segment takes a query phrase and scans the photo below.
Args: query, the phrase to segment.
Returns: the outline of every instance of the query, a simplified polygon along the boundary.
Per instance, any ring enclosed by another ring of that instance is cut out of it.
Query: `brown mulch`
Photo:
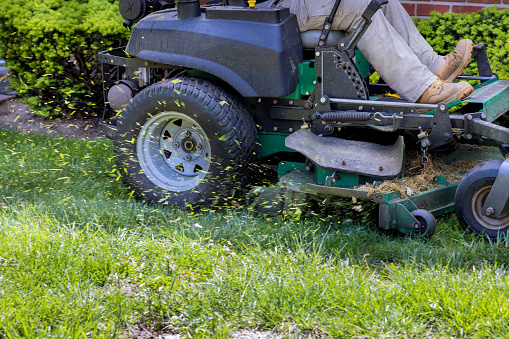
[[[0,101],[0,128],[8,129],[18,131],[24,133],[40,133],[52,136],[64,136],[79,139],[94,139],[102,135],[98,125],[102,119],[98,117],[83,119],[75,118],[77,119],[48,119],[35,114],[24,104],[20,102],[13,96],[7,99]]]
[[[443,186],[436,181],[437,177],[441,176],[450,184],[459,182],[465,173],[471,169],[484,161],[459,160],[449,164],[445,164],[442,160],[437,157],[431,156],[424,161],[421,153],[415,150],[412,150],[406,153],[405,169],[405,173],[404,177],[385,181],[378,185],[374,186],[370,184],[366,184],[355,188],[360,190],[367,191],[369,196],[378,193],[388,193],[394,191],[398,191],[403,198],[414,195]]]

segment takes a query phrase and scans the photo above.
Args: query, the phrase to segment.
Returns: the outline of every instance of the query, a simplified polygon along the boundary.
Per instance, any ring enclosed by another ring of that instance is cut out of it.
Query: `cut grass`
[[[0,131],[1,150],[0,215],[0,337],[13,338],[21,337],[40,338],[126,337],[127,329],[139,322],[158,330],[199,338],[226,338],[238,328],[260,328],[273,330],[291,337],[506,337],[509,317],[508,242],[504,239],[492,242],[462,232],[453,215],[440,218],[436,235],[427,242],[385,233],[372,226],[359,225],[335,215],[320,215],[304,221],[282,221],[253,216],[243,208],[187,211],[135,201],[121,184],[114,164],[111,143],[105,140],[78,141]]]

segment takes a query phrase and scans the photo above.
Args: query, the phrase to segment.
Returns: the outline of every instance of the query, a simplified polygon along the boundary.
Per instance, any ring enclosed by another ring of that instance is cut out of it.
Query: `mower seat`
[[[320,40],[321,30],[307,30],[309,31],[302,32],[301,35],[304,49],[313,49],[318,46],[319,38]],[[347,36],[346,31],[330,31],[326,44],[326,46],[338,46],[339,42]]]

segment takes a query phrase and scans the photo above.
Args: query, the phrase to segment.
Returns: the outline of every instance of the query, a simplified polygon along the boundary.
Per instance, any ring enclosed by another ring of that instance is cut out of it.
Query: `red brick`
[[[451,11],[454,13],[468,13],[477,12],[483,8],[483,6],[478,6],[460,5],[453,5]]]
[[[406,3],[402,3],[403,6],[410,16],[415,16],[415,11],[416,5],[414,4]]]
[[[506,5],[509,5],[509,0],[502,0],[502,3]]]
[[[416,15],[419,16],[426,16],[430,15],[431,12],[434,11],[441,13],[449,12],[450,5],[443,5],[423,4],[417,4]]]
[[[468,1],[466,0],[447,0],[447,2],[460,2],[464,3]]]
[[[200,3],[200,5],[203,5],[209,1],[211,0],[201,0]]]
[[[472,3],[476,3],[493,4],[500,4],[500,0],[468,0],[466,1]]]

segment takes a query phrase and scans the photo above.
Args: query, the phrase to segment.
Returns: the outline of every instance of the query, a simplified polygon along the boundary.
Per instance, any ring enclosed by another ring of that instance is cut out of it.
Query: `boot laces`
[[[433,82],[430,86],[431,87],[436,88],[440,88],[444,83],[445,85],[445,81],[444,81],[439,78]]]

